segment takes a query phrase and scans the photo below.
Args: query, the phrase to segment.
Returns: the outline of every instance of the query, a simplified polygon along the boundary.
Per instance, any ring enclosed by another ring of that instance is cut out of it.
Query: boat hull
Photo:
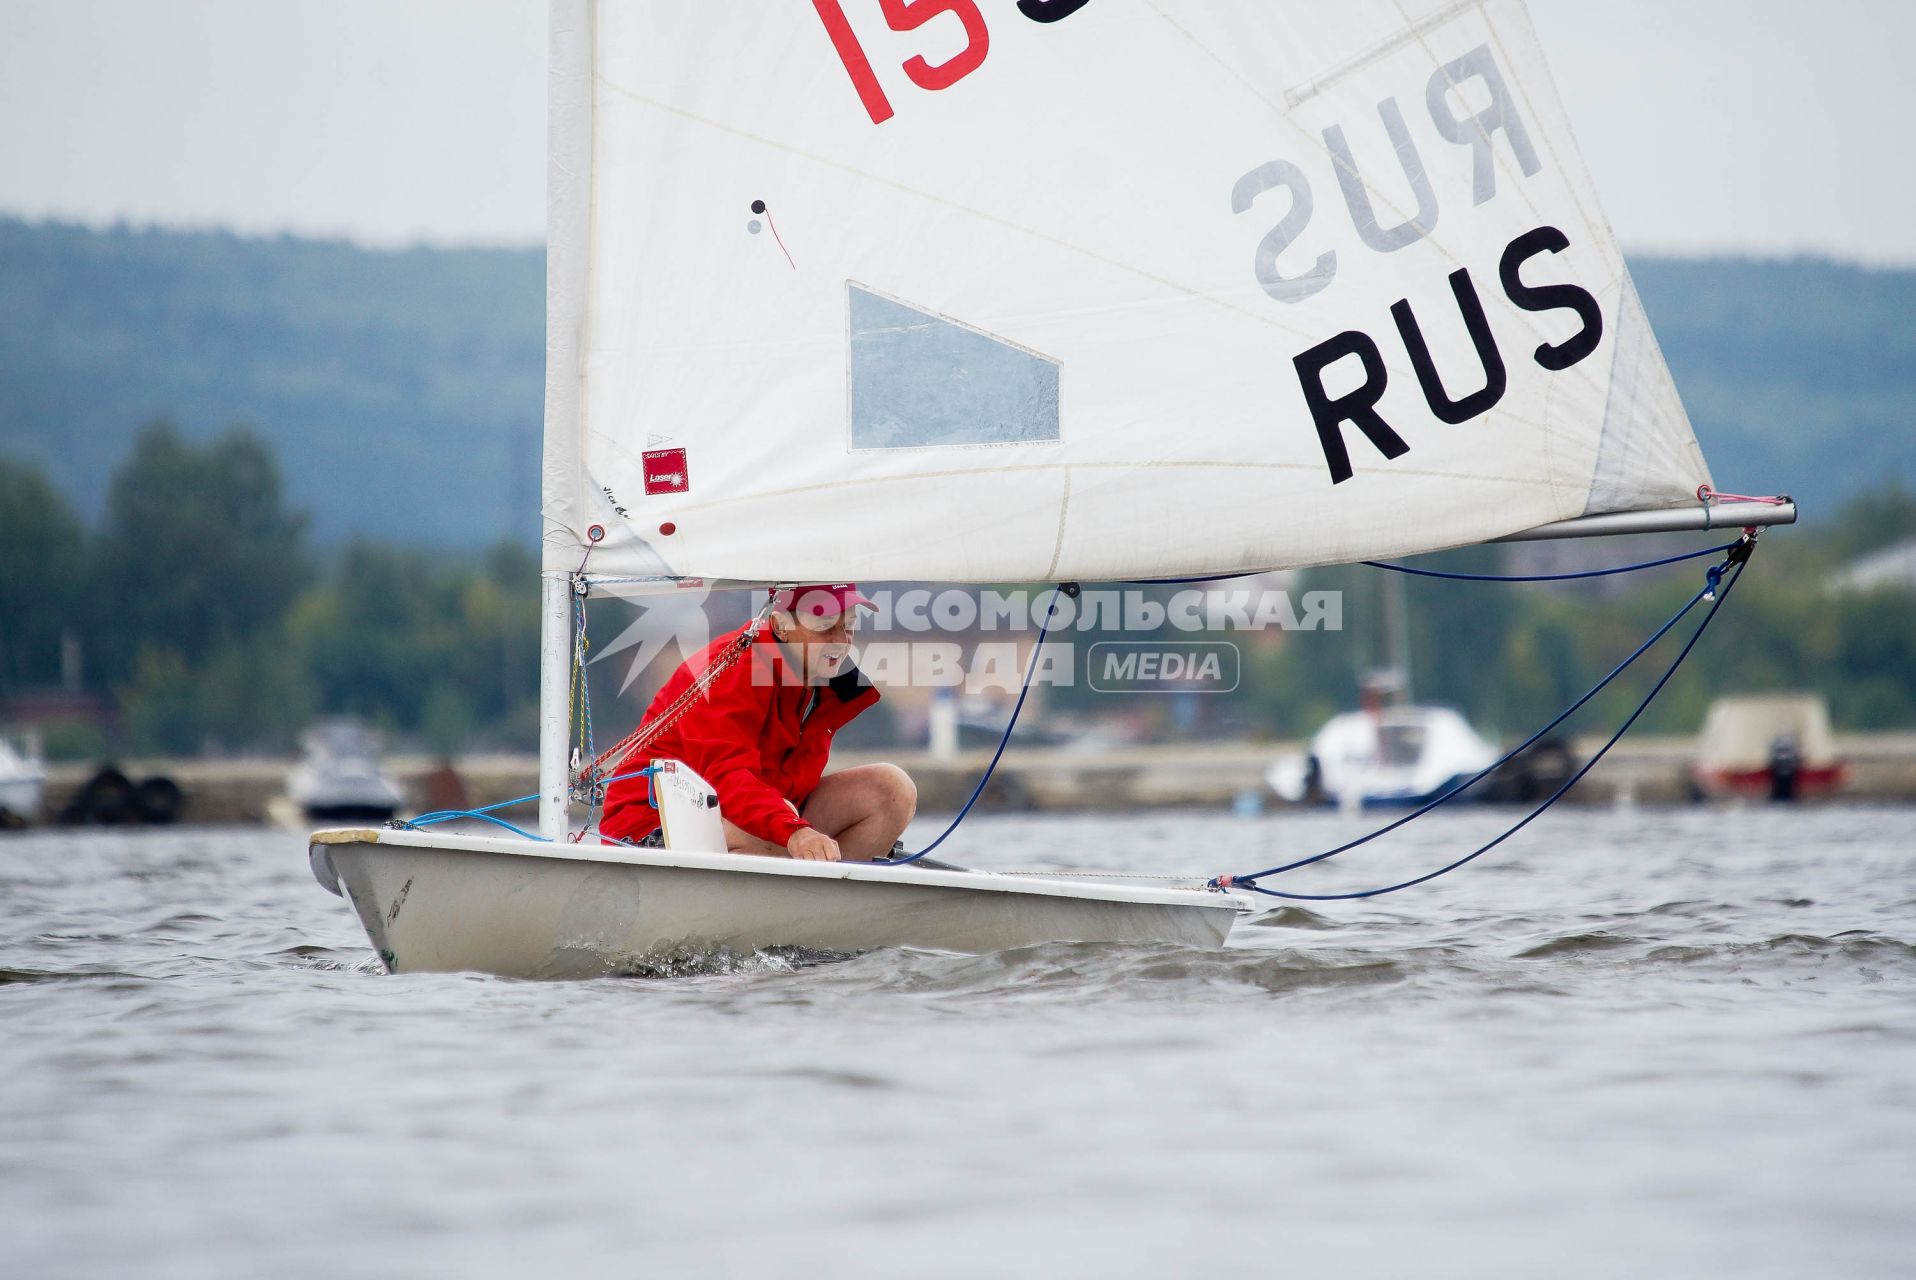
[[[44,781],[37,776],[0,777],[0,822],[4,822],[8,817],[24,822],[37,817],[42,804]]]
[[[645,971],[673,955],[728,950],[742,954],[780,947],[845,954],[897,946],[979,953],[1050,941],[1159,942],[1211,948],[1222,943],[1244,904],[1232,895],[1192,889],[1161,889],[862,864],[803,863],[720,853],[683,853],[381,830],[317,832],[310,847],[315,875],[350,900],[374,948],[391,971],[475,971],[516,978],[576,979]]]
[[[1791,770],[1781,770],[1771,767],[1740,769],[1695,770],[1693,776],[1698,792],[1707,797],[1788,800],[1828,799],[1838,793],[1848,782],[1849,769],[1845,763],[1806,766]]]

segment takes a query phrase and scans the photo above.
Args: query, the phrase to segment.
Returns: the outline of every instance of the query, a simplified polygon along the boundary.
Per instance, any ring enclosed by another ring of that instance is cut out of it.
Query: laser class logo
[[[685,448],[647,450],[643,452],[644,490],[647,494],[686,492],[689,487]]]

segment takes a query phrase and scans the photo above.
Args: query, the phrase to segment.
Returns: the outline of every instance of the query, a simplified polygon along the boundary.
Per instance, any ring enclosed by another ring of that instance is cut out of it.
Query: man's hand
[[[798,830],[788,839],[786,847],[791,857],[800,860],[837,861],[841,859],[841,852],[837,843],[814,828],[806,827]]]

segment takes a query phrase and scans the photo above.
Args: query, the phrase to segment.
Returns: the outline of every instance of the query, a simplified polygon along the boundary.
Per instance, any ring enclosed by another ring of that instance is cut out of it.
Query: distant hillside
[[[1847,498],[1891,482],[1916,480],[1916,305],[1916,270],[1876,270],[1815,259],[1772,260],[1633,258],[1638,288],[1720,488],[1743,492],[1789,491],[1806,505],[1807,520],[1827,516]]]
[[[452,546],[536,536],[537,464],[543,403],[544,255],[536,250],[370,251],[339,242],[239,238],[228,234],[84,229],[0,219],[0,450],[44,465],[90,517],[138,427],[158,416],[170,416],[190,435],[204,436],[241,421],[256,427],[277,448],[294,502],[310,509],[321,541],[356,533]]]
[[[337,242],[241,238],[219,233],[85,229],[0,219],[0,450],[44,465],[90,516],[138,426],[163,414],[194,435],[249,422],[273,441],[286,467],[293,500],[309,508],[322,541],[354,533],[455,547],[534,535],[543,351],[543,260],[537,249],[372,251]],[[1805,502],[1811,518],[1892,477],[1915,480],[1916,271],[1873,271],[1821,261],[1647,259],[1633,262],[1642,295],[1720,482],[1726,489],[1788,489]]]

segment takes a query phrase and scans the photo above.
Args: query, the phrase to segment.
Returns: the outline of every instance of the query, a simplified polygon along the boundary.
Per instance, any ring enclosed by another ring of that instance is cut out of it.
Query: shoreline
[[[1291,808],[1264,785],[1264,773],[1275,759],[1302,750],[1301,742],[1176,744],[1092,749],[1061,747],[1009,749],[979,804],[983,810],[1032,812],[1139,811],[1162,809],[1231,809],[1246,792],[1257,797],[1259,810]],[[117,763],[134,780],[162,774],[180,786],[184,796],[181,823],[269,823],[293,759],[129,759]],[[1563,804],[1691,804],[1689,769],[1697,744],[1692,736],[1647,736],[1623,741],[1563,800]],[[1916,732],[1838,735],[1838,754],[1850,765],[1850,780],[1834,801],[1889,802],[1916,801]],[[839,752],[833,761],[838,769],[882,760],[896,763],[913,776],[925,812],[954,811],[969,795],[992,753],[987,749],[968,749],[940,759],[923,750]],[[473,806],[529,794],[536,789],[536,757],[527,753],[472,755],[454,762]],[[56,815],[99,765],[49,765],[44,810]],[[419,800],[424,780],[441,763],[437,757],[401,755],[385,760],[386,772],[412,800]],[[1581,760],[1602,740],[1577,738],[1572,747]]]

